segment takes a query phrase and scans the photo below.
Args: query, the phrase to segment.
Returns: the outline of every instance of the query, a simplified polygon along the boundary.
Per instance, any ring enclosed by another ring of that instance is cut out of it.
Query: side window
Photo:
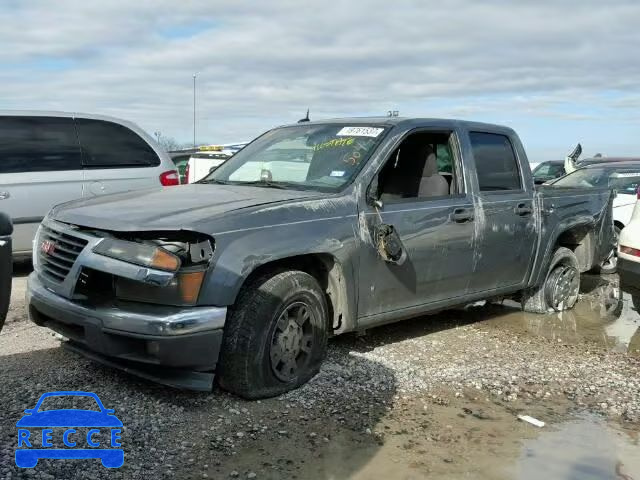
[[[55,117],[2,116],[0,120],[0,173],[9,173],[74,170],[81,168],[80,150],[72,118]]]
[[[378,175],[378,193],[381,200],[387,203],[443,197],[459,193],[458,188],[458,166],[453,153],[451,133],[418,132],[409,135],[392,154]]]
[[[470,137],[475,163],[480,191],[505,191],[521,189],[521,180],[517,162],[511,142],[507,136],[498,134],[475,132],[470,132]]]
[[[157,166],[161,163],[159,157],[147,142],[137,134],[125,126],[106,121],[79,118],[75,120],[82,149],[82,161],[85,167],[92,168],[137,167]]]

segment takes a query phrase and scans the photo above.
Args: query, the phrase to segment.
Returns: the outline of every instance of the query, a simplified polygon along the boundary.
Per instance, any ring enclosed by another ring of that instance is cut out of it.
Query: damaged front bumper
[[[69,347],[94,359],[162,383],[178,387],[205,390],[212,389],[213,375],[221,346],[226,309],[222,307],[194,307],[186,309],[175,307],[130,304],[126,310],[123,306],[108,306],[92,307],[79,304],[57,295],[45,288],[34,271],[28,278],[27,299],[29,317],[36,325],[47,327],[69,339]],[[200,373],[194,376],[192,372]]]
[[[222,341],[224,325],[227,311],[226,307],[204,306],[189,307],[152,304],[108,298],[93,302],[77,293],[86,267],[124,277],[157,282],[156,270],[127,265],[122,261],[101,257],[92,252],[92,247],[100,240],[56,222],[45,222],[46,233],[37,238],[34,250],[34,272],[28,277],[26,302],[30,319],[38,325],[49,328],[69,339],[65,346],[90,358],[158,382],[177,387],[201,390],[211,390]],[[37,248],[43,243],[51,250],[44,253]],[[47,243],[56,242],[53,247]]]

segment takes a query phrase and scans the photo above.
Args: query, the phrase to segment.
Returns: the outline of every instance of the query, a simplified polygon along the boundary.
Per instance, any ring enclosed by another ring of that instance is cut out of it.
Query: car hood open
[[[155,189],[134,191],[70,202],[55,207],[51,215],[54,220],[96,229],[122,231],[177,230],[175,229],[198,230],[203,221],[210,221],[243,209],[269,204],[321,197],[326,194],[318,192],[291,190],[284,190],[251,186],[200,184]]]

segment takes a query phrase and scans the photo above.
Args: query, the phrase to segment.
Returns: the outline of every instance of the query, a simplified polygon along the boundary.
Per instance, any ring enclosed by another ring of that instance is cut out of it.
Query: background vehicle
[[[10,302],[13,264],[12,259],[12,243],[11,236],[13,229],[11,219],[4,213],[0,212],[0,330],[2,330]]]
[[[615,190],[617,194],[613,204],[613,217],[617,233],[628,224],[631,218],[636,201],[636,193],[640,180],[640,161],[620,161],[608,163],[596,163],[585,166],[551,183],[551,185],[561,187],[598,188],[609,188]]]
[[[630,220],[628,224],[619,234],[618,256],[618,271],[620,278],[620,287],[625,291],[632,295],[633,304],[636,310],[640,311],[640,189],[637,190],[637,200]]]
[[[205,152],[195,153],[190,156],[187,163],[185,171],[185,183],[193,183],[203,178],[213,171],[232,156],[230,155],[232,154],[220,152]]]
[[[65,346],[100,361],[173,385],[208,390],[216,374],[222,387],[248,398],[272,396],[299,386],[316,374],[325,356],[328,334],[341,334],[484,299],[512,297],[520,301],[525,310],[538,313],[572,308],[578,297],[581,273],[602,263],[614,246],[611,212],[612,193],[609,189],[534,187],[525,152],[516,133],[507,127],[460,121],[388,117],[308,122],[274,129],[256,139],[202,181],[182,188],[131,193],[70,203],[54,208],[43,222],[34,254],[34,271],[27,280],[30,319],[71,339]],[[58,269],[56,250],[59,240],[77,246],[67,268]],[[292,179],[291,172],[307,171],[302,178]],[[149,366],[165,366],[150,373]]]
[[[532,170],[533,179],[535,184],[541,184],[560,177],[564,175],[565,173],[563,160],[553,160],[551,161],[547,161],[537,164]]]
[[[556,179],[566,175],[564,160],[553,160],[539,163],[531,164],[532,172],[535,184],[551,183]],[[575,168],[598,164],[614,164],[620,162],[640,162],[640,159],[620,157],[592,157],[594,158],[575,159]]]
[[[178,154],[170,152],[171,158],[177,170],[179,177],[180,184],[184,184],[187,183],[186,172],[189,159],[191,155],[189,154]]]
[[[146,133],[130,122],[103,116],[53,112],[22,112],[0,111],[0,204],[3,210],[12,216],[15,228],[13,239],[14,257],[31,255],[33,237],[39,223],[52,206],[75,199],[155,186],[178,184],[177,172],[167,153]]]
[[[187,163],[185,175],[186,181],[183,183],[193,183],[203,178],[213,171],[229,158],[244,147],[247,143],[230,144],[203,146],[199,147],[199,151],[191,155]]]
[[[640,180],[640,161],[617,161],[608,163],[597,163],[589,164],[551,183],[552,186],[567,187],[592,188],[609,188],[615,191],[616,195],[613,204],[613,213],[614,229],[617,237],[624,227],[629,223],[636,201],[636,193]],[[601,269],[603,273],[611,274],[617,272],[617,256],[614,251],[608,261],[604,263]]]

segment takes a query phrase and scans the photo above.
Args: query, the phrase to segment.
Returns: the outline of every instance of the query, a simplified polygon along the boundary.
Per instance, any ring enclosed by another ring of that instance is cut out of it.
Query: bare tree
[[[178,150],[183,146],[172,137],[164,136],[159,132],[155,132],[156,139],[159,144],[168,151]]]

